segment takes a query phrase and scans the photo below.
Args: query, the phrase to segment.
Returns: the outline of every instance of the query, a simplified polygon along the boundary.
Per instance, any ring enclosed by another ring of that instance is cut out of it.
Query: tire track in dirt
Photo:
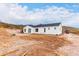
[[[70,33],[71,34],[64,34],[62,37],[66,38],[65,39],[70,41],[71,43],[71,44],[64,46],[63,46],[58,49],[58,51],[61,55],[72,56],[79,56],[79,35],[74,34]]]

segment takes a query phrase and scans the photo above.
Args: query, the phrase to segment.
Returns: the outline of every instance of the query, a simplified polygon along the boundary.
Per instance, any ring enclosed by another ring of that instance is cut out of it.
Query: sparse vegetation
[[[0,28],[4,28],[15,29],[21,29],[25,26],[23,25],[17,25],[11,24],[0,22]]]
[[[66,31],[68,33],[78,34],[79,36],[79,28],[70,27],[64,26],[63,27],[63,33]]]

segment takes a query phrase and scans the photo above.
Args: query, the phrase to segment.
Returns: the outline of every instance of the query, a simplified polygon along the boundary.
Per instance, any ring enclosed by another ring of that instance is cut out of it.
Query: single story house
[[[29,33],[42,34],[55,34],[53,35],[59,34],[57,35],[62,34],[62,24],[60,23],[53,23],[51,24],[45,24],[33,25],[28,25],[23,28],[23,33]]]

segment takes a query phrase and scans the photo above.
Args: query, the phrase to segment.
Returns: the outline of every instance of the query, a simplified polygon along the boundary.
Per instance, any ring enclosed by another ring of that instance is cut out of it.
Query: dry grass
[[[75,31],[71,31],[69,32],[75,34],[79,35],[79,30],[73,30]]]

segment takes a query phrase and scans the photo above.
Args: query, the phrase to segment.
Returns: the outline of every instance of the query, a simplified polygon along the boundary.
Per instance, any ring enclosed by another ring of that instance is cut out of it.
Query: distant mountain
[[[13,29],[11,28],[17,29],[21,29],[25,26],[24,25],[20,25],[10,24],[2,22],[0,22],[0,27],[5,28],[9,28]]]

